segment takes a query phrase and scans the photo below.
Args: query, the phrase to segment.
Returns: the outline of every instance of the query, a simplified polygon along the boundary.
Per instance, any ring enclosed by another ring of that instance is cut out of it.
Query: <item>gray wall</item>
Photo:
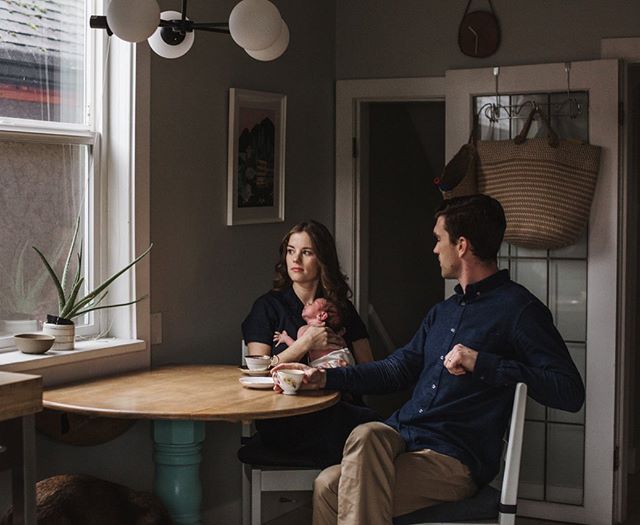
[[[240,325],[255,298],[270,288],[280,240],[292,224],[310,216],[333,227],[334,166],[335,2],[300,2],[296,0],[274,0],[291,31],[291,44],[286,54],[272,64],[254,61],[226,35],[198,33],[191,51],[181,59],[167,60],[152,54],[151,71],[151,236],[154,246],[151,268],[151,311],[162,313],[163,343],[152,347],[153,366],[178,362],[239,364],[241,335]],[[286,179],[286,223],[226,227],[228,91],[231,87],[286,93],[287,98]],[[59,473],[85,472],[138,489],[151,490],[153,471],[150,425],[142,421],[124,435],[104,445],[92,447],[70,447],[38,437],[39,479]],[[203,515],[205,523],[240,523],[241,466],[236,457],[240,433],[239,424],[209,423],[203,451]],[[237,0],[189,2],[189,18],[198,21],[225,21]],[[176,2],[161,1],[161,9],[177,9]],[[6,487],[6,476],[0,476],[0,483]]]
[[[594,59],[599,57],[601,37],[639,36],[640,2],[633,0],[535,0],[492,0],[502,27],[502,43],[496,55],[483,59],[468,58],[460,52],[457,45],[458,26],[468,0],[349,0],[336,2],[336,71],[338,79],[432,76],[439,76],[449,69]],[[487,0],[473,0],[472,9],[487,9]]]
[[[194,46],[185,57],[171,62],[153,55],[151,87],[151,237],[155,245],[151,270],[152,312],[162,312],[163,344],[152,347],[152,365],[174,362],[205,363],[240,363],[240,325],[256,297],[270,289],[280,239],[293,223],[311,216],[333,227],[334,142],[335,10],[334,2],[300,2],[296,0],[275,1],[290,29],[291,42],[286,54],[272,64],[254,61],[226,35],[197,34]],[[286,193],[285,224],[226,226],[228,90],[232,87],[278,92],[287,94]],[[206,523],[234,523],[239,519],[240,467],[235,455],[239,440],[239,425],[212,422],[207,428],[202,474],[205,488],[204,509]],[[189,13],[192,20],[226,20],[236,1],[228,0],[221,2],[190,2]],[[174,9],[173,3],[163,2],[165,8]]]

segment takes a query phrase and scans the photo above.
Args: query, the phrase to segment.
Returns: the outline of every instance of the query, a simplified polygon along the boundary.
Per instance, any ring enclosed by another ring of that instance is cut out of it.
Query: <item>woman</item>
[[[274,364],[285,362],[307,362],[310,349],[332,351],[348,346],[358,363],[373,361],[367,330],[349,298],[350,290],[340,269],[334,239],[326,227],[318,222],[311,220],[294,225],[284,238],[280,246],[280,259],[275,268],[276,272],[273,289],[257,299],[241,327],[249,355],[274,355]],[[341,401],[338,405],[314,414],[256,422],[257,429],[265,445],[314,456],[320,468],[339,462],[344,441],[350,432],[357,424],[379,418],[369,408]],[[296,334],[305,323],[302,314],[303,307],[319,297],[323,297],[335,304],[343,320],[344,333],[340,336],[327,326],[311,326],[289,346],[285,343],[274,343],[274,336],[285,331],[289,334]]]

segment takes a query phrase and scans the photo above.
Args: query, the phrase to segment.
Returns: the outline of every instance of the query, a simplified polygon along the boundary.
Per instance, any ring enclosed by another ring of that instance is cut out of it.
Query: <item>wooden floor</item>
[[[640,473],[630,477],[628,498],[629,506],[628,517],[623,525],[640,525]],[[287,514],[269,522],[265,525],[311,525],[311,517],[312,515],[310,506],[303,506]],[[515,520],[517,525],[564,525],[563,522],[556,522],[519,517]]]

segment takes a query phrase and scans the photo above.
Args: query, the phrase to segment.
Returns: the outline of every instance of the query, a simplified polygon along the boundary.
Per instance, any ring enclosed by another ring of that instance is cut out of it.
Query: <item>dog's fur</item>
[[[58,475],[38,482],[36,486],[37,512],[37,525],[171,525],[172,522],[167,511],[157,497],[149,493],[135,491],[127,487],[86,475]],[[13,525],[12,510],[10,508],[0,520],[0,525]]]

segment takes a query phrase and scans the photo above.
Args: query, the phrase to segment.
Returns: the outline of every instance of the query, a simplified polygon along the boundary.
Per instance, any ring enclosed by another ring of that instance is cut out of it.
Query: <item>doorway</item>
[[[444,145],[445,101],[413,101],[409,102],[373,102],[362,106],[361,185],[361,199],[364,219],[362,223],[360,311],[366,311],[366,318],[375,359],[381,359],[409,342],[418,329],[428,310],[443,299],[444,285],[437,259],[433,252],[433,214],[443,199],[433,181],[441,172],[444,165]],[[368,396],[367,403],[386,418],[410,397],[411,388],[394,394],[382,396]]]
[[[365,228],[368,239],[367,269],[368,275],[366,286],[368,324],[377,358],[381,358],[410,341],[430,307],[443,299],[444,281],[441,276],[437,259],[433,253],[433,214],[442,200],[442,196],[432,180],[441,174],[444,163],[444,140],[445,104],[441,101],[411,102],[368,103],[368,143],[361,153],[368,156],[368,169],[361,175],[368,180],[363,186],[368,218]]]

